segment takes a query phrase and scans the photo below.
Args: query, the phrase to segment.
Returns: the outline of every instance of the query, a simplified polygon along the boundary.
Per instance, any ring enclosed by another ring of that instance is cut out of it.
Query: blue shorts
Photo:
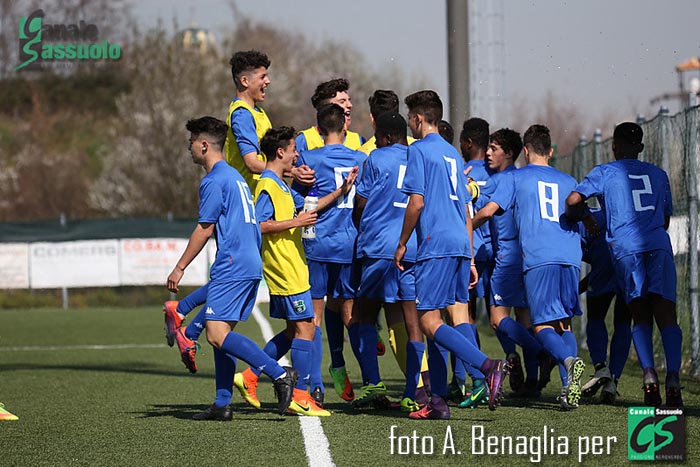
[[[611,294],[617,294],[619,290],[614,270],[609,270],[605,269],[604,271],[599,271],[591,270],[591,272],[588,276],[588,286],[586,292],[587,296],[596,297]]]
[[[296,321],[308,319],[314,317],[314,312],[310,290],[298,294],[286,296],[276,295],[270,295],[270,300],[269,311],[270,317],[292,321]]]
[[[676,270],[672,255],[664,250],[655,250],[647,252],[638,253],[625,256],[616,261],[615,268],[617,283],[627,304],[635,298],[644,298],[651,293],[657,294],[670,301],[676,303]]]
[[[470,299],[475,299],[480,297],[484,297],[488,308],[490,296],[491,269],[489,262],[480,261],[476,261],[475,264],[479,278],[477,284],[473,289],[469,290]]]
[[[512,307],[527,308],[527,297],[525,289],[524,277],[522,272],[502,271],[497,269],[492,272],[490,279],[490,285],[491,305],[507,307]]]
[[[529,307],[532,324],[539,324],[571,318],[575,315],[581,315],[578,292],[579,268],[568,265],[544,265],[525,271],[524,278],[527,300]]]
[[[244,280],[225,282],[218,282],[214,281],[210,282],[207,293],[205,319],[215,321],[246,321],[250,315],[256,302],[258,286],[261,279],[253,279],[249,280]]]
[[[403,262],[404,271],[401,271],[394,265],[393,260],[386,259],[366,258],[362,258],[361,263],[361,278],[359,286],[357,290],[357,296],[369,299],[376,300],[386,303],[395,303],[399,301],[415,300],[416,296],[415,289],[414,263]]]
[[[470,259],[462,257],[445,257],[418,261],[414,267],[416,298],[416,309],[424,311],[444,308],[449,305],[453,305],[456,301],[467,303],[469,299]]]
[[[352,273],[353,269],[352,264],[347,264],[327,262],[323,262],[307,259],[309,271],[311,288],[311,295],[313,299],[322,299],[327,296],[329,298],[352,299],[355,294],[355,289],[352,285]]]

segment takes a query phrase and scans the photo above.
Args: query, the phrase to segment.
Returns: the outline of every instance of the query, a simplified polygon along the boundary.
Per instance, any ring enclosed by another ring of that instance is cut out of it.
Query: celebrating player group
[[[506,127],[490,133],[487,121],[473,117],[463,123],[459,138],[461,153],[451,144],[455,132],[443,119],[442,101],[435,91],[423,90],[406,96],[407,117],[399,115],[399,98],[392,90],[377,90],[368,98],[374,135],[368,140],[350,130],[352,106],[347,79],[335,79],[319,84],[310,100],[317,113],[316,123],[300,132],[289,126],[273,126],[263,108],[269,79],[270,59],[259,51],[236,52],[230,61],[235,93],[226,121],[207,116],[186,122],[192,160],[207,170],[200,184],[198,220],[186,248],[167,279],[167,288],[175,293],[185,270],[213,235],[218,245],[208,284],[177,301],[164,304],[166,335],[169,345],[177,345],[186,368],[195,373],[199,337],[203,330],[214,351],[216,393],[212,406],[192,417],[197,420],[231,420],[234,386],[250,406],[262,407],[256,391],[261,373],[272,379],[280,415],[332,416],[324,405],[322,332],[326,332],[333,390],[355,410],[397,409],[414,419],[449,419],[451,407],[474,408],[483,404],[496,411],[510,385],[509,397],[538,398],[556,367],[561,380],[560,409],[569,411],[600,392],[600,401],[612,404],[633,341],[643,372],[643,401],[652,407],[663,403],[655,366],[651,333],[656,322],[666,357],[665,406],[683,406],[679,377],[682,335],[676,319],[676,272],[667,228],[672,210],[669,180],[665,171],[637,159],[644,148],[642,128],[628,121],[615,126],[612,147],[616,161],[595,167],[581,183],[548,165],[553,151],[549,128],[536,123],[522,135]],[[286,320],[286,327],[261,347],[235,329],[252,314],[262,277],[270,291],[270,317]],[[406,379],[400,401],[390,402],[377,359],[386,349],[378,334],[378,314],[384,308],[391,349]],[[478,297],[482,298],[505,358],[487,355],[480,349],[475,312]],[[585,367],[571,323],[580,314],[579,293],[587,293],[587,342],[595,375],[583,382]],[[363,380],[356,393],[346,371],[343,350],[346,331]],[[614,299],[614,327],[609,352],[605,316]],[[289,352],[293,366],[284,368],[276,362]],[[581,261],[590,264],[590,274],[580,280]],[[202,305],[198,314],[185,325],[185,315]],[[526,165],[518,169],[514,164],[522,152]],[[250,366],[237,374],[237,360]]]

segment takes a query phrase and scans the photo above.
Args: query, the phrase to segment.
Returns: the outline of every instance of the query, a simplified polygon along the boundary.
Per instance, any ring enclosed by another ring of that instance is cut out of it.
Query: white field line
[[[135,349],[167,348],[166,344],[117,344],[113,345],[83,345],[61,346],[28,346],[0,347],[0,352],[12,352],[35,351],[51,351],[74,350],[112,350]]]
[[[324,432],[320,421],[320,417],[310,417],[300,416],[298,417],[304,441],[305,449],[309,466],[318,467],[335,467],[330,453],[328,440]],[[260,327],[264,338],[268,342],[274,335],[270,324],[266,317],[261,312],[256,304],[253,310],[253,316]],[[281,365],[288,366],[290,361],[284,356],[280,361]]]

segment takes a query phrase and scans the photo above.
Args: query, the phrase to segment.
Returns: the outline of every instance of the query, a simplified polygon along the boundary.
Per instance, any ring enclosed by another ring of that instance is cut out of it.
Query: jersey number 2
[[[653,194],[649,176],[645,174],[641,175],[636,175],[628,174],[629,180],[641,180],[643,184],[643,189],[632,190],[632,194],[635,211],[639,212],[649,210],[655,210],[655,206],[651,205],[643,206],[641,200],[641,195],[646,194]]]

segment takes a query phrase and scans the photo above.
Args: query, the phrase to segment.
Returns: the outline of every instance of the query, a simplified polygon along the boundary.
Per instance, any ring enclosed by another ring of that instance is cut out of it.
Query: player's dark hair
[[[338,133],[344,131],[345,121],[345,117],[343,108],[336,104],[326,104],[317,111],[317,124],[322,135],[327,135],[331,133]]]
[[[442,118],[443,106],[438,94],[434,91],[430,90],[423,90],[412,94],[406,97],[404,101],[408,108],[409,112],[422,115],[428,124],[437,125]]]
[[[487,148],[489,140],[489,123],[483,119],[474,117],[465,121],[463,124],[462,130],[460,134],[460,140],[465,142],[470,139],[474,145],[485,150]]]
[[[277,158],[277,150],[281,148],[281,149],[285,150],[294,138],[296,134],[296,130],[292,127],[284,126],[274,127],[268,130],[260,141],[260,147],[262,152],[267,158],[267,160],[273,160]]]
[[[511,152],[513,161],[515,162],[520,154],[523,146],[522,140],[519,133],[509,128],[502,128],[491,134],[490,141],[495,142],[507,153]]]
[[[453,144],[454,138],[454,130],[450,123],[442,119],[438,124],[438,132],[448,143]]]
[[[376,132],[386,136],[392,136],[394,141],[401,140],[405,140],[407,135],[407,126],[406,121],[398,112],[384,112],[375,120],[376,128]]]
[[[523,137],[523,145],[527,147],[529,151],[542,156],[548,156],[552,148],[551,141],[550,131],[546,126],[539,124],[534,124],[528,128]]]
[[[338,92],[347,92],[349,88],[349,83],[347,79],[342,78],[338,78],[319,84],[316,88],[311,98],[311,102],[314,108],[318,110],[324,105],[328,103],[329,100],[334,98]]]
[[[238,91],[244,90],[242,88],[240,79],[242,74],[256,69],[262,67],[269,68],[271,62],[268,57],[264,53],[254,50],[248,51],[240,51],[235,53],[230,60],[231,70],[233,81]]]
[[[398,113],[399,109],[399,100],[397,94],[391,90],[375,90],[375,92],[368,98],[370,113],[375,120],[376,121],[380,115],[386,112]]]
[[[219,150],[222,150],[227,137],[228,127],[226,123],[214,117],[209,116],[206,116],[195,119],[188,120],[186,124],[186,128],[196,139],[200,136],[205,136],[208,141],[219,146]]]
[[[643,140],[643,131],[640,125],[633,122],[623,122],[616,126],[613,134],[613,138],[616,148],[615,152],[623,155],[627,157],[636,156],[643,150],[644,146],[642,142]]]

